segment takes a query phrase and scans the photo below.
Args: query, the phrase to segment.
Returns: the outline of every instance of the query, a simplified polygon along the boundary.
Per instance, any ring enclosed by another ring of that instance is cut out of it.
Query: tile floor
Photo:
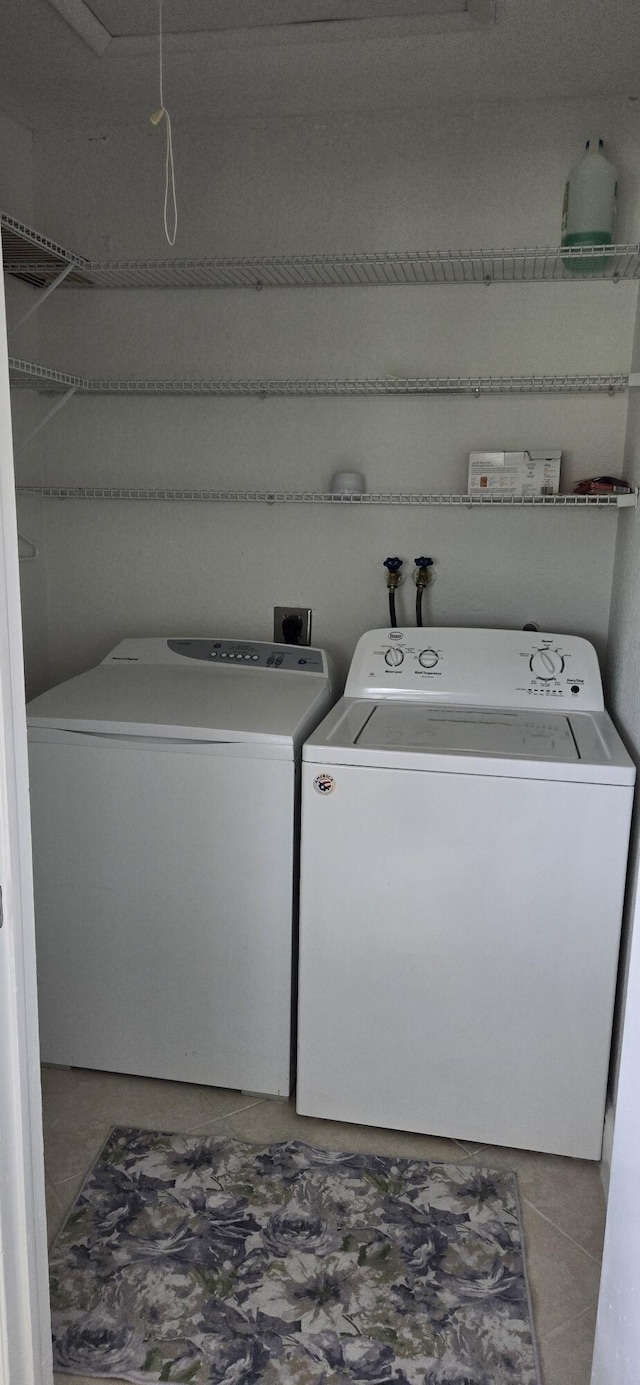
[[[262,1143],[296,1137],[327,1148],[364,1150],[452,1162],[514,1168],[517,1172],[536,1329],[545,1385],[588,1385],[598,1290],[605,1207],[598,1167],[590,1163],[522,1151],[387,1131],[301,1117],[286,1103],[241,1095],[233,1091],[80,1070],[43,1069],[43,1086],[47,1198],[50,1239],[55,1236],[86,1174],[112,1126],[120,1124],[194,1133],[220,1133]],[[56,1385],[96,1385],[86,1378],[58,1375]]]

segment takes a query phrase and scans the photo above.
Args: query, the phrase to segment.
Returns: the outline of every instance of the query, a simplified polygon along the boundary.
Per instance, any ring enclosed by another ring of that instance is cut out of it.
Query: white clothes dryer
[[[297,1110],[304,1114],[597,1159],[600,1154],[635,769],[604,707],[597,658],[591,645],[581,638],[494,630],[433,629],[372,630],[357,645],[344,694],[303,749],[298,1071]]]
[[[41,1045],[44,1062],[183,1080],[287,1096],[291,1085],[292,973],[296,920],[299,769],[301,743],[328,709],[333,697],[332,669],[323,650],[237,640],[148,638],[123,640],[97,667],[34,699],[28,709]]]

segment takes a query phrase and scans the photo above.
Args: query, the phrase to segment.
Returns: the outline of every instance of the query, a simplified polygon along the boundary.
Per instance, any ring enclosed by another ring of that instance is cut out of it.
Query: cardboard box
[[[468,492],[473,495],[531,496],[558,495],[559,489],[561,449],[546,449],[514,452],[470,452],[469,457]]]

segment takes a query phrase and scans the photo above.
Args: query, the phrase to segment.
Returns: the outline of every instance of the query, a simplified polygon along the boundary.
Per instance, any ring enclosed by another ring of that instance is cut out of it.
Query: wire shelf
[[[281,287],[334,287],[559,281],[591,278],[633,280],[640,276],[640,244],[624,244],[607,247],[574,247],[564,250],[557,248],[450,250],[393,252],[389,251],[353,254],[236,258],[91,262],[90,270],[94,287],[167,287],[258,288]]]
[[[244,257],[152,259],[89,260],[52,242],[19,221],[3,214],[1,220],[6,272],[41,286],[55,279],[66,263],[76,266],[65,282],[72,287],[117,288],[205,288],[334,287],[570,281],[579,282],[591,279],[634,280],[640,278],[640,244],[541,248],[455,249]]]
[[[89,262],[82,257],[56,244],[10,216],[1,214],[0,223],[5,273],[13,275],[37,287],[42,287],[55,280],[66,265],[74,266],[66,280],[77,286],[90,287]]]
[[[605,393],[612,395],[627,391],[630,377],[626,374],[517,376],[432,377],[418,378],[356,378],[335,380],[301,379],[179,380],[116,380],[83,378],[10,357],[10,382],[17,388],[30,388],[53,393],[75,390],[83,394],[145,396],[205,396],[310,397],[409,395],[466,395],[478,397],[495,394]]]
[[[87,390],[90,382],[83,377],[75,376],[50,368],[16,358],[9,357],[9,375],[12,388],[39,390],[49,393],[65,393],[71,389],[82,390]]]
[[[312,504],[337,505],[366,508],[389,505],[414,506],[431,506],[467,508],[488,507],[536,509],[547,508],[583,509],[588,508],[628,508],[637,506],[638,496],[636,491],[622,495],[566,495],[526,497],[407,493],[395,492],[376,494],[337,494],[330,492],[271,490],[231,491],[227,490],[111,487],[46,486],[18,486],[15,491],[20,495],[35,495],[53,499],[149,501],[280,504]]]

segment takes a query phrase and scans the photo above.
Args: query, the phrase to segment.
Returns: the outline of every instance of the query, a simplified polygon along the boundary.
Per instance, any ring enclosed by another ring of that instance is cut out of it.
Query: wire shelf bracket
[[[32,561],[39,557],[39,551],[37,546],[32,541],[18,529],[18,542],[19,562]]]
[[[34,314],[35,314],[46,300],[67,278],[73,270],[73,266],[70,262],[62,270],[40,293],[35,301],[25,313],[12,326],[12,330],[16,330]]]
[[[33,439],[68,402],[75,394],[77,390],[77,386],[73,385],[62,395],[24,439],[20,442],[16,448],[16,452],[22,451]]]

